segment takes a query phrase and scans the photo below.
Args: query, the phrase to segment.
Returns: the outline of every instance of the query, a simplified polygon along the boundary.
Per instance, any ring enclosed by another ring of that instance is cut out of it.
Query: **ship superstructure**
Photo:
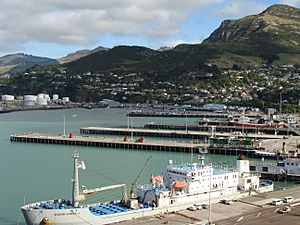
[[[237,169],[233,169],[215,168],[211,165],[204,166],[204,157],[200,156],[200,163],[183,164],[174,166],[172,161],[170,161],[166,171],[163,176],[155,176],[150,179],[151,184],[143,185],[138,188],[138,196],[141,203],[154,203],[158,206],[170,205],[180,203],[188,203],[196,201],[207,200],[209,196],[207,193],[211,192],[211,198],[219,198],[230,195],[233,195],[241,191],[248,191],[252,189],[257,189],[259,186],[259,175],[254,172],[250,172],[249,167],[249,161],[242,158],[237,159]]]
[[[108,224],[161,213],[167,213],[184,209],[194,203],[207,202],[209,198],[214,199],[223,198],[227,196],[238,198],[244,194],[248,195],[252,189],[260,190],[259,183],[259,178],[258,174],[249,171],[249,161],[242,158],[237,159],[237,169],[232,169],[216,168],[211,165],[204,165],[204,156],[199,156],[199,163],[192,163],[176,165],[170,160],[168,165],[162,176],[151,176],[149,184],[138,186],[136,196],[132,192],[129,198],[127,197],[125,184],[119,184],[91,189],[83,188],[79,189],[78,168],[85,169],[85,164],[79,160],[79,156],[77,153],[73,155],[74,161],[72,201],[59,199],[40,202],[22,206],[21,209],[24,215],[27,224],[77,224],[91,224],[95,225]],[[123,196],[121,200],[108,202],[102,202],[86,205],[80,204],[85,195],[92,194],[114,188],[123,188]],[[261,191],[268,191],[273,190],[273,184],[269,184],[266,188],[266,184]]]

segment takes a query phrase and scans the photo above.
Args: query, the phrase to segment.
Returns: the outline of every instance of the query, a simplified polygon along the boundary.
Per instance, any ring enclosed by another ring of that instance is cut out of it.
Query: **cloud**
[[[142,35],[147,36],[152,38],[166,36],[170,36],[179,33],[181,29],[181,25],[191,12],[208,4],[221,2],[224,0],[153,0],[149,1],[133,0],[87,0],[81,1],[59,0],[0,0],[0,51],[11,49],[20,49],[27,43],[31,42],[50,43],[74,45],[91,44],[100,37],[107,34],[125,36]]]
[[[269,5],[262,3],[258,1],[248,0],[227,0],[222,7],[218,8],[213,13],[217,16],[243,16],[256,14],[261,12],[266,9]]]
[[[281,0],[280,3],[282,4],[286,4],[294,6],[298,6],[300,4],[300,0]]]

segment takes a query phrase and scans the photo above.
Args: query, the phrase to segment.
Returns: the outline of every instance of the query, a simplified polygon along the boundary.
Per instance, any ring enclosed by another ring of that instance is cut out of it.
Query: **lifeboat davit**
[[[178,181],[174,183],[173,186],[174,189],[182,189],[187,187],[187,183],[183,181]]]
[[[154,183],[158,181],[162,182],[163,180],[162,176],[154,176],[150,178],[150,183]]]

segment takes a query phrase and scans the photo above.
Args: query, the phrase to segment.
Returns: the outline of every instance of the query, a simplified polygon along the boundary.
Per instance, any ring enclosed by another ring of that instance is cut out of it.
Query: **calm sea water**
[[[126,116],[127,111],[122,109],[68,109],[68,110],[16,112],[7,114],[0,114],[0,225],[7,225],[17,224],[20,219],[20,224],[25,224],[23,216],[20,217],[20,206],[24,204],[42,200],[61,198],[71,199],[72,157],[74,146],[21,143],[11,143],[9,139],[10,135],[15,134],[34,132],[46,134],[63,134],[63,117],[65,116],[66,133],[79,134],[79,128],[88,126],[127,127],[128,123]],[[139,182],[146,183],[152,174],[161,174],[170,158],[176,162],[191,162],[191,155],[182,153],[158,152],[85,147],[77,146],[76,150],[80,152],[81,159],[85,161],[87,167],[86,171],[80,171],[80,184],[90,188],[118,183],[127,183],[129,188],[147,159],[151,154],[152,158],[147,166]],[[148,122],[156,122],[177,124],[186,122],[186,118],[133,118],[128,122],[133,126],[141,126]],[[121,195],[119,190],[106,192],[89,198],[86,202],[115,199]],[[207,162],[227,162],[233,164],[236,157],[230,156],[211,155],[207,157]],[[187,123],[191,124],[198,123],[196,118],[188,118]]]

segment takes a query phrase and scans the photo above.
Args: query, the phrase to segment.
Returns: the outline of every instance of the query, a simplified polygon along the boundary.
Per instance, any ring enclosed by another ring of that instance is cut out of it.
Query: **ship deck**
[[[131,211],[136,209],[132,209],[122,206],[122,205],[121,201],[113,201],[111,202],[97,203],[93,204],[83,205],[79,205],[78,208],[88,208],[91,213],[96,216],[99,216],[113,214]],[[60,210],[73,209],[76,207],[72,206],[71,201],[67,200],[47,200],[49,201],[45,201],[34,203],[27,205],[23,206],[23,208],[27,208],[37,210]],[[151,206],[148,204],[144,204],[139,206],[138,210],[139,209],[148,208]]]
[[[93,214],[97,216],[112,214],[126,212],[130,210],[130,209],[123,207],[121,203],[112,203],[108,204],[100,204],[92,206],[89,206],[89,209],[92,213]]]

